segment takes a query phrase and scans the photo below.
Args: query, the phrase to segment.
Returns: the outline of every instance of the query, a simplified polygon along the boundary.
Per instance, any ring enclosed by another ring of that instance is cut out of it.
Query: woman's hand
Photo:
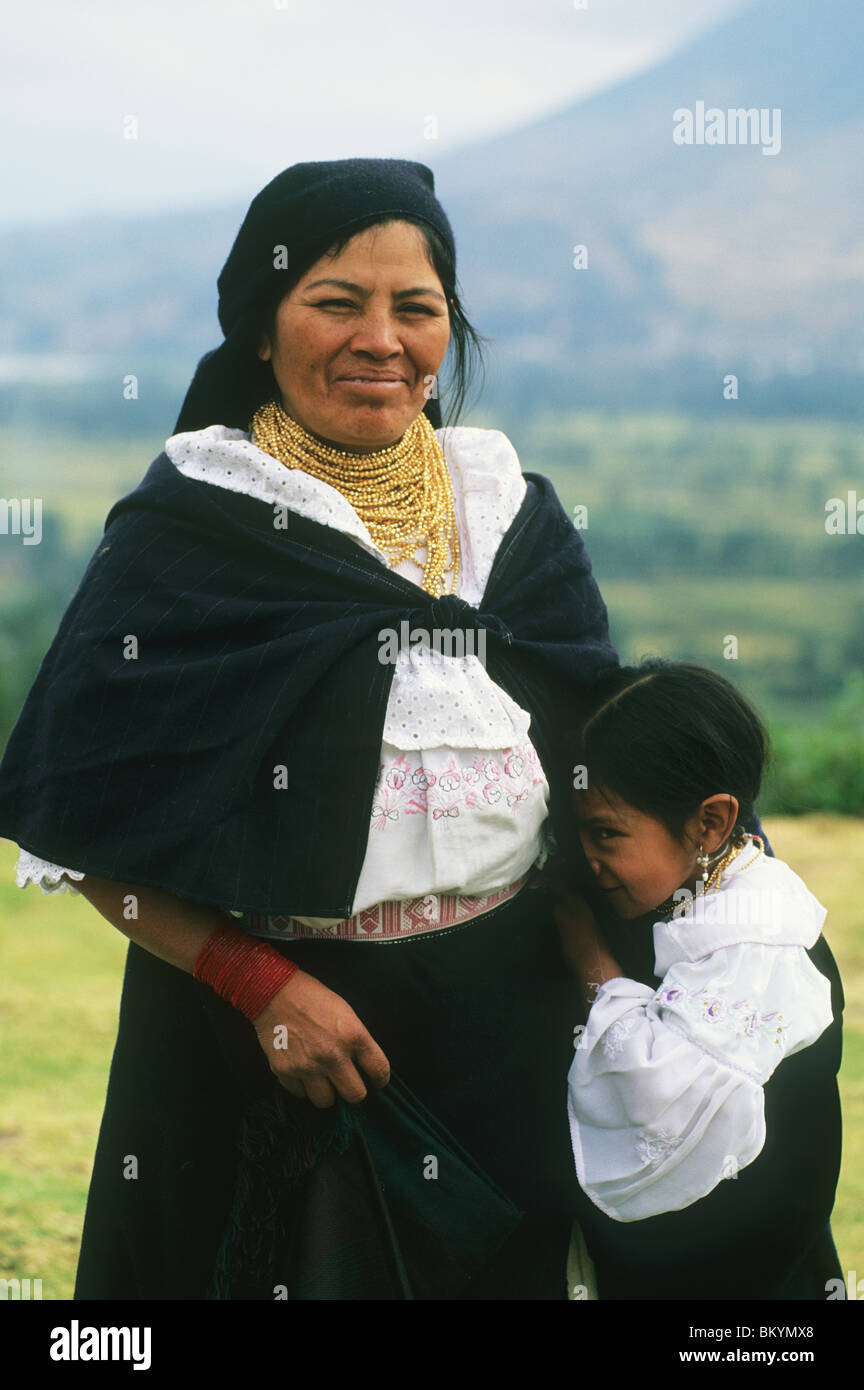
[[[317,1108],[333,1107],[337,1094],[350,1103],[361,1102],[368,1093],[359,1069],[377,1089],[386,1085],[391,1077],[388,1059],[347,1002],[311,975],[299,969],[274,997],[253,1024],[272,1071],[281,1085],[298,1099],[308,1098]]]
[[[299,1099],[308,1098],[318,1109],[334,1106],[337,1092],[345,1100],[356,1104],[368,1094],[359,1067],[377,1089],[390,1080],[389,1061],[345,1000],[309,975],[299,969],[274,997],[253,1025],[273,1071],[282,1086]],[[225,925],[225,914],[213,907],[188,902],[162,890],[112,881],[88,874],[79,883],[81,893],[124,935],[160,959],[191,974],[202,949],[214,930]],[[127,920],[126,910],[131,899],[136,904],[136,917]]]

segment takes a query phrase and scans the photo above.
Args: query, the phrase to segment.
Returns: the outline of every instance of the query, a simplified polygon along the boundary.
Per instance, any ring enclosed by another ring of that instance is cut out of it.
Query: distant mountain
[[[493,341],[490,392],[525,409],[561,403],[718,405],[724,373],[739,375],[741,408],[806,408],[819,413],[864,413],[862,325],[864,307],[864,6],[857,0],[759,0],[653,68],[540,121],[437,158],[431,141],[427,157],[458,237],[461,281],[471,318]],[[157,361],[168,375],[186,381],[198,355],[221,339],[215,317],[215,278],[244,211],[236,207],[148,219],[111,219],[5,233],[0,242],[8,272],[0,297],[0,356],[33,353],[98,354],[111,375],[135,370],[138,360]],[[708,114],[742,108],[766,113],[760,144],[675,144],[675,113],[687,109],[698,119],[700,102]],[[573,247],[587,247],[587,269],[573,268]],[[762,153],[770,128],[778,153]]]
[[[462,278],[481,323],[498,334],[508,362],[545,359],[550,368],[595,371],[598,360],[617,377],[623,396],[629,370],[661,365],[693,374],[699,371],[730,372],[762,377],[814,370],[861,373],[864,363],[864,82],[864,8],[858,0],[761,0],[650,70],[518,132],[472,146],[440,162],[439,187],[464,246]],[[701,102],[708,108],[779,109],[780,151],[773,156],[752,145],[675,145],[673,113]],[[570,249],[578,243],[588,246],[588,270],[573,270]]]

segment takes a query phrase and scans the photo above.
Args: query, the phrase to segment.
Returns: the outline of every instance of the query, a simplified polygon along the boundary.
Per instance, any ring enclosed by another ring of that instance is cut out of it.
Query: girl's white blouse
[[[610,979],[599,989],[576,1047],[568,1078],[568,1105],[573,1149],[580,1185],[597,1207],[618,1221],[633,1221],[686,1207],[736,1175],[759,1155],[765,1142],[764,1085],[782,1059],[812,1044],[832,1021],[830,984],[804,953],[818,938],[827,912],[787,864],[746,850],[724,872],[718,888],[693,900],[677,920],[654,923],[655,972],[662,981],[656,990],[625,978]]]
[[[512,883],[545,857],[548,784],[529,736],[530,716],[488,677],[480,655],[444,656],[414,644],[398,653],[386,714],[367,848],[354,902],[355,913],[382,901],[456,892],[481,896]],[[298,470],[290,470],[252,443],[248,433],[214,424],[202,430],[174,435],[165,442],[167,456],[185,476],[270,502],[347,534],[384,564],[388,562],[347,500],[331,486]],[[475,607],[481,602],[497,549],[523,501],[526,485],[514,447],[501,431],[452,426],[436,432],[445,452],[453,488],[461,553],[457,594]],[[79,881],[85,874],[21,850],[15,872],[19,887],[38,881],[44,893],[66,890],[62,875]],[[411,559],[395,570],[419,586],[423,569]],[[310,925],[323,925],[326,919],[300,918]]]

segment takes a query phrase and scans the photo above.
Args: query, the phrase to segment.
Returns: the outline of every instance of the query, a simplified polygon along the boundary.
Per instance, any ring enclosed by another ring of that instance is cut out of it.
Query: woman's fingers
[[[328,1108],[335,1103],[336,1092],[348,1103],[357,1104],[367,1096],[367,1087],[354,1061],[360,1066],[376,1089],[386,1085],[390,1078],[389,1064],[383,1050],[369,1037],[357,1050],[353,1059],[350,1055],[338,1062],[329,1062],[326,1071],[283,1073],[276,1073],[281,1086],[298,1099],[308,1098],[317,1108]]]
[[[328,1078],[319,1075],[304,1078],[305,1094],[316,1108],[330,1108],[335,1105],[336,1097],[333,1086]]]
[[[290,1076],[276,1074],[280,1085],[297,1099],[308,1099],[318,1108],[328,1108],[334,1106],[337,1092],[345,1101],[353,1104],[362,1101],[367,1093],[366,1086],[355,1068],[349,1061],[344,1066],[330,1071],[326,1076],[321,1073]]]
[[[302,971],[298,971],[273,998],[254,1022],[259,1041],[281,1086],[298,1099],[308,1098],[318,1109],[334,1106],[337,1094],[350,1103],[359,1103],[367,1094],[363,1072],[376,1089],[386,1085],[391,1077],[388,1059],[347,1002],[316,979]]]
[[[306,1099],[306,1090],[304,1084],[299,1078],[292,1076],[281,1075],[277,1072],[274,1073],[281,1087],[287,1091],[293,1096],[300,1100]]]
[[[327,1067],[326,1075],[303,1076],[302,1080],[308,1097],[319,1109],[335,1104],[335,1092],[350,1104],[356,1104],[364,1100],[367,1094],[367,1088],[359,1067],[377,1089],[386,1085],[390,1078],[389,1062],[381,1049],[367,1033],[364,1038],[355,1046],[353,1056],[349,1055],[338,1061],[331,1061]]]
[[[356,1061],[362,1070],[376,1088],[380,1088],[386,1085],[390,1079],[390,1068],[388,1059],[380,1047],[368,1033],[356,1047],[354,1054]]]
[[[365,1099],[367,1092],[365,1083],[351,1060],[346,1058],[345,1064],[330,1069],[329,1078],[339,1095],[348,1103],[356,1104]]]

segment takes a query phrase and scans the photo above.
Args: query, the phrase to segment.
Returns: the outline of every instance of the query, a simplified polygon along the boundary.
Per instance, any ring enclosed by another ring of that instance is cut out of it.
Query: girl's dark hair
[[[432,226],[409,214],[395,213],[376,213],[353,223],[335,238],[311,247],[278,281],[278,293],[263,309],[255,329],[256,339],[262,331],[273,337],[279,303],[323,255],[337,256],[356,234],[372,226],[398,221],[405,221],[417,227],[423,235],[430,261],[439,277],[448,302],[451,335],[445,360],[448,366],[447,400],[448,408],[443,421],[435,397],[427,402],[427,412],[436,428],[439,421],[451,425],[458,421],[478,371],[483,378],[483,343],[487,340],[475,330],[464,312],[453,258],[448,247]],[[276,385],[269,362],[261,364],[269,373],[274,392]]]
[[[661,821],[674,837],[682,841],[685,824],[706,798],[719,793],[730,793],[740,803],[736,829],[751,819],[769,752],[769,738],[759,716],[733,684],[706,666],[651,658],[635,666],[621,667],[602,674],[588,692],[590,705],[577,742],[574,761],[587,769],[587,784],[611,792],[640,811]]]

